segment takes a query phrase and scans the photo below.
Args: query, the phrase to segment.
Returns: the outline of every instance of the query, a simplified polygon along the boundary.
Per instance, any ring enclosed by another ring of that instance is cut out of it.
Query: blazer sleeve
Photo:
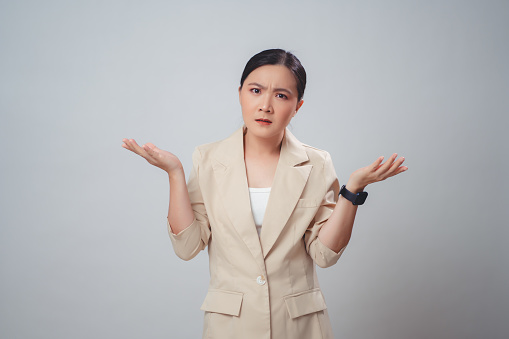
[[[304,235],[304,240],[306,247],[308,253],[318,266],[325,268],[334,265],[339,259],[346,247],[344,247],[337,253],[322,243],[318,237],[318,234],[321,228],[331,215],[338,199],[339,189],[339,182],[330,156],[328,152],[326,152],[325,160],[323,166],[323,177],[325,181],[326,192],[314,218]]]
[[[193,167],[188,180],[187,187],[191,204],[194,214],[194,220],[189,226],[177,234],[173,234],[168,219],[167,222],[168,231],[175,252],[180,258],[187,261],[193,258],[202,250],[207,246],[211,233],[210,226],[201,191],[199,181],[199,175],[201,160],[201,154],[198,147],[194,151],[192,156],[193,162]]]

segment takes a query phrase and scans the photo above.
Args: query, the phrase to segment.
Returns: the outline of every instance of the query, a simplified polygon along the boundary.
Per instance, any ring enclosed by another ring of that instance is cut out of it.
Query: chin
[[[248,131],[253,135],[262,138],[270,138],[279,135],[284,132],[285,128],[282,128],[278,126],[271,126],[273,125],[265,126],[260,126],[255,122],[252,124],[246,124]]]

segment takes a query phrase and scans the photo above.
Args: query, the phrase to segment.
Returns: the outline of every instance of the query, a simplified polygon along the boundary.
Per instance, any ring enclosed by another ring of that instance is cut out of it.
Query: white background
[[[189,174],[193,149],[197,145],[225,138],[242,125],[237,89],[243,68],[250,56],[269,47],[294,51],[307,70],[308,81],[304,105],[292,122],[292,131],[302,142],[330,151],[341,183],[345,183],[352,171],[394,151],[406,157],[407,173],[368,187],[369,199],[359,210],[351,243],[336,266],[318,271],[336,338],[509,338],[509,285],[507,145],[509,97],[509,2],[499,1],[290,1],[0,1],[0,172],[0,338],[200,338],[204,314],[199,309],[207,290],[209,274],[206,250],[187,263],[175,257],[167,232],[168,182],[166,174],[120,146],[124,137],[153,143],[178,155]]]

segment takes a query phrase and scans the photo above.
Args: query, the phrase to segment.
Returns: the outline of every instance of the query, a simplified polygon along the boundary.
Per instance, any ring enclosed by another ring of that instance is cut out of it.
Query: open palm
[[[171,153],[167,151],[159,149],[151,143],[147,143],[142,146],[139,146],[134,139],[123,139],[122,147],[123,147],[133,152],[146,159],[150,164],[160,168],[169,173],[174,170],[182,168],[182,165],[178,157]]]

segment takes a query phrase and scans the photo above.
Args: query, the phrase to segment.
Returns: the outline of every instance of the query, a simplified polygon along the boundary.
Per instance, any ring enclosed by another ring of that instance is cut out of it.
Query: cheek
[[[250,100],[249,98],[242,97],[240,101],[241,107],[243,111],[246,111],[252,108],[255,103],[254,100]]]
[[[285,103],[280,104],[278,108],[282,115],[286,116],[290,119],[293,115],[296,109],[294,104],[292,103],[285,102]]]

